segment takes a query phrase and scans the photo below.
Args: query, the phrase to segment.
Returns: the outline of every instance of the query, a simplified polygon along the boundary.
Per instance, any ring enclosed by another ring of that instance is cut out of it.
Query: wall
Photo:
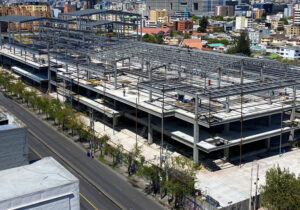
[[[16,167],[28,164],[28,144],[27,129],[25,128],[13,128],[15,129],[4,130],[0,130],[0,170]]]

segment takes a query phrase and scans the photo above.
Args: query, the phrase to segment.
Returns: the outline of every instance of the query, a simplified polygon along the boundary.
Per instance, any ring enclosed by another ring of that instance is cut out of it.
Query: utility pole
[[[136,111],[135,115],[136,119],[136,150],[138,146],[138,144],[137,146],[138,142],[138,121],[137,123],[138,119],[138,98],[136,98]]]
[[[242,165],[242,146],[243,130],[243,91],[242,86],[243,86],[241,83],[241,103],[240,101],[241,105],[241,110],[240,125],[240,168]]]
[[[105,99],[106,85],[106,79],[105,77],[104,84],[104,88],[103,103],[103,107],[104,111],[103,118],[104,132],[105,130],[105,120],[106,122],[105,117],[106,112],[105,105]]]
[[[282,141],[282,133],[283,133],[282,129],[283,115],[283,103],[282,103],[281,118],[280,124],[281,124],[280,136],[279,149],[279,157],[281,157],[281,153]]]
[[[160,154],[160,168],[162,168],[162,154],[163,150],[164,138],[164,86],[163,84],[162,97],[162,112],[161,127],[161,139]]]
[[[92,129],[93,139],[93,144],[91,141],[90,145],[91,145],[90,147],[94,154],[95,150],[95,144],[94,146],[95,142],[95,134],[94,123],[94,119],[93,110],[94,109],[90,108],[90,128]]]
[[[253,161],[252,163],[251,171],[250,182],[250,191],[249,206],[249,210],[252,210],[252,182],[253,168]]]
[[[255,188],[255,199],[254,206],[254,210],[256,210],[257,200],[258,187],[259,175],[259,164],[257,164],[257,173],[255,185],[256,185]]]

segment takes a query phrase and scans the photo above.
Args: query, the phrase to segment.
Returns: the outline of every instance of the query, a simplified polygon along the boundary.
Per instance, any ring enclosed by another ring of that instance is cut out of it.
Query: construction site
[[[298,144],[299,138],[299,113],[300,103],[297,90],[300,83],[300,67],[269,60],[182,48],[147,43],[140,41],[141,33],[136,33],[141,26],[141,17],[137,14],[113,10],[104,10],[88,9],[62,14],[61,19],[13,15],[0,17],[0,22],[7,25],[7,32],[1,34],[0,59],[2,65],[21,77],[26,83],[36,87],[45,93],[54,93],[80,111],[84,111],[116,130],[121,127],[132,127],[138,135],[146,137],[149,144],[166,145],[198,162],[216,159],[242,163],[245,157],[255,154],[263,154],[272,150],[282,152],[284,148],[290,148]],[[21,30],[21,26],[32,22],[34,30],[30,32]]]

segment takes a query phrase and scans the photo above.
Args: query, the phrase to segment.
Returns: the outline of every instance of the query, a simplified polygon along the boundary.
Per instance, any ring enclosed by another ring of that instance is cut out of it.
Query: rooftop
[[[281,157],[277,155],[262,159],[255,162],[249,162],[241,167],[237,166],[215,172],[203,171],[198,172],[197,177],[199,184],[195,187],[200,189],[213,198],[219,202],[220,206],[224,207],[229,205],[231,203],[237,203],[241,201],[245,200],[249,198],[250,189],[251,181],[251,169],[253,166],[253,183],[256,177],[257,169],[257,164],[259,164],[259,180],[258,184],[260,186],[265,184],[265,174],[267,170],[273,167],[278,165],[282,168],[290,169],[288,170],[296,175],[300,174],[300,168],[298,167],[300,164],[300,154],[299,150],[295,150],[284,154]],[[252,188],[252,195],[255,195],[255,185],[253,184]],[[233,179],[233,177],[238,177],[238,179]]]
[[[4,107],[0,106],[0,121],[6,120],[9,122],[7,123],[0,124],[0,131],[11,129],[23,127],[25,127],[25,124],[17,118],[12,114],[5,109]]]
[[[0,171],[0,179],[2,183],[0,190],[0,205],[7,200],[37,192],[41,192],[49,189],[61,186],[72,183],[78,182],[78,179],[74,176],[61,165],[52,157],[46,157],[32,164],[6,170]]]

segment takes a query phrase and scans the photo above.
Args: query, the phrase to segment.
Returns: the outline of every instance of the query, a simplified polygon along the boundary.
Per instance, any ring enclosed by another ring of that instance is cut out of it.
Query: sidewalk
[[[98,121],[94,121],[95,134],[96,133],[100,137],[104,135],[108,135],[110,137],[110,141],[114,144],[118,145],[121,144],[125,150],[130,151],[135,147],[136,141],[136,134],[128,129],[122,129],[119,131],[115,130],[115,131],[110,127],[106,125],[105,126],[105,131],[104,129],[104,125],[103,123]],[[150,145],[148,144],[147,139],[144,138],[138,135],[137,141],[138,145],[141,149],[141,155],[145,157],[145,160],[151,163],[155,164],[159,165],[160,147],[160,146],[154,143]],[[80,116],[80,120],[85,126],[90,126],[90,118],[87,116],[82,115]],[[180,154],[176,152],[172,152],[168,151],[168,156],[171,158],[175,157],[180,156]],[[51,93],[50,96],[54,98],[58,98],[56,93]],[[59,95],[58,96],[59,100],[64,101],[63,97]]]

